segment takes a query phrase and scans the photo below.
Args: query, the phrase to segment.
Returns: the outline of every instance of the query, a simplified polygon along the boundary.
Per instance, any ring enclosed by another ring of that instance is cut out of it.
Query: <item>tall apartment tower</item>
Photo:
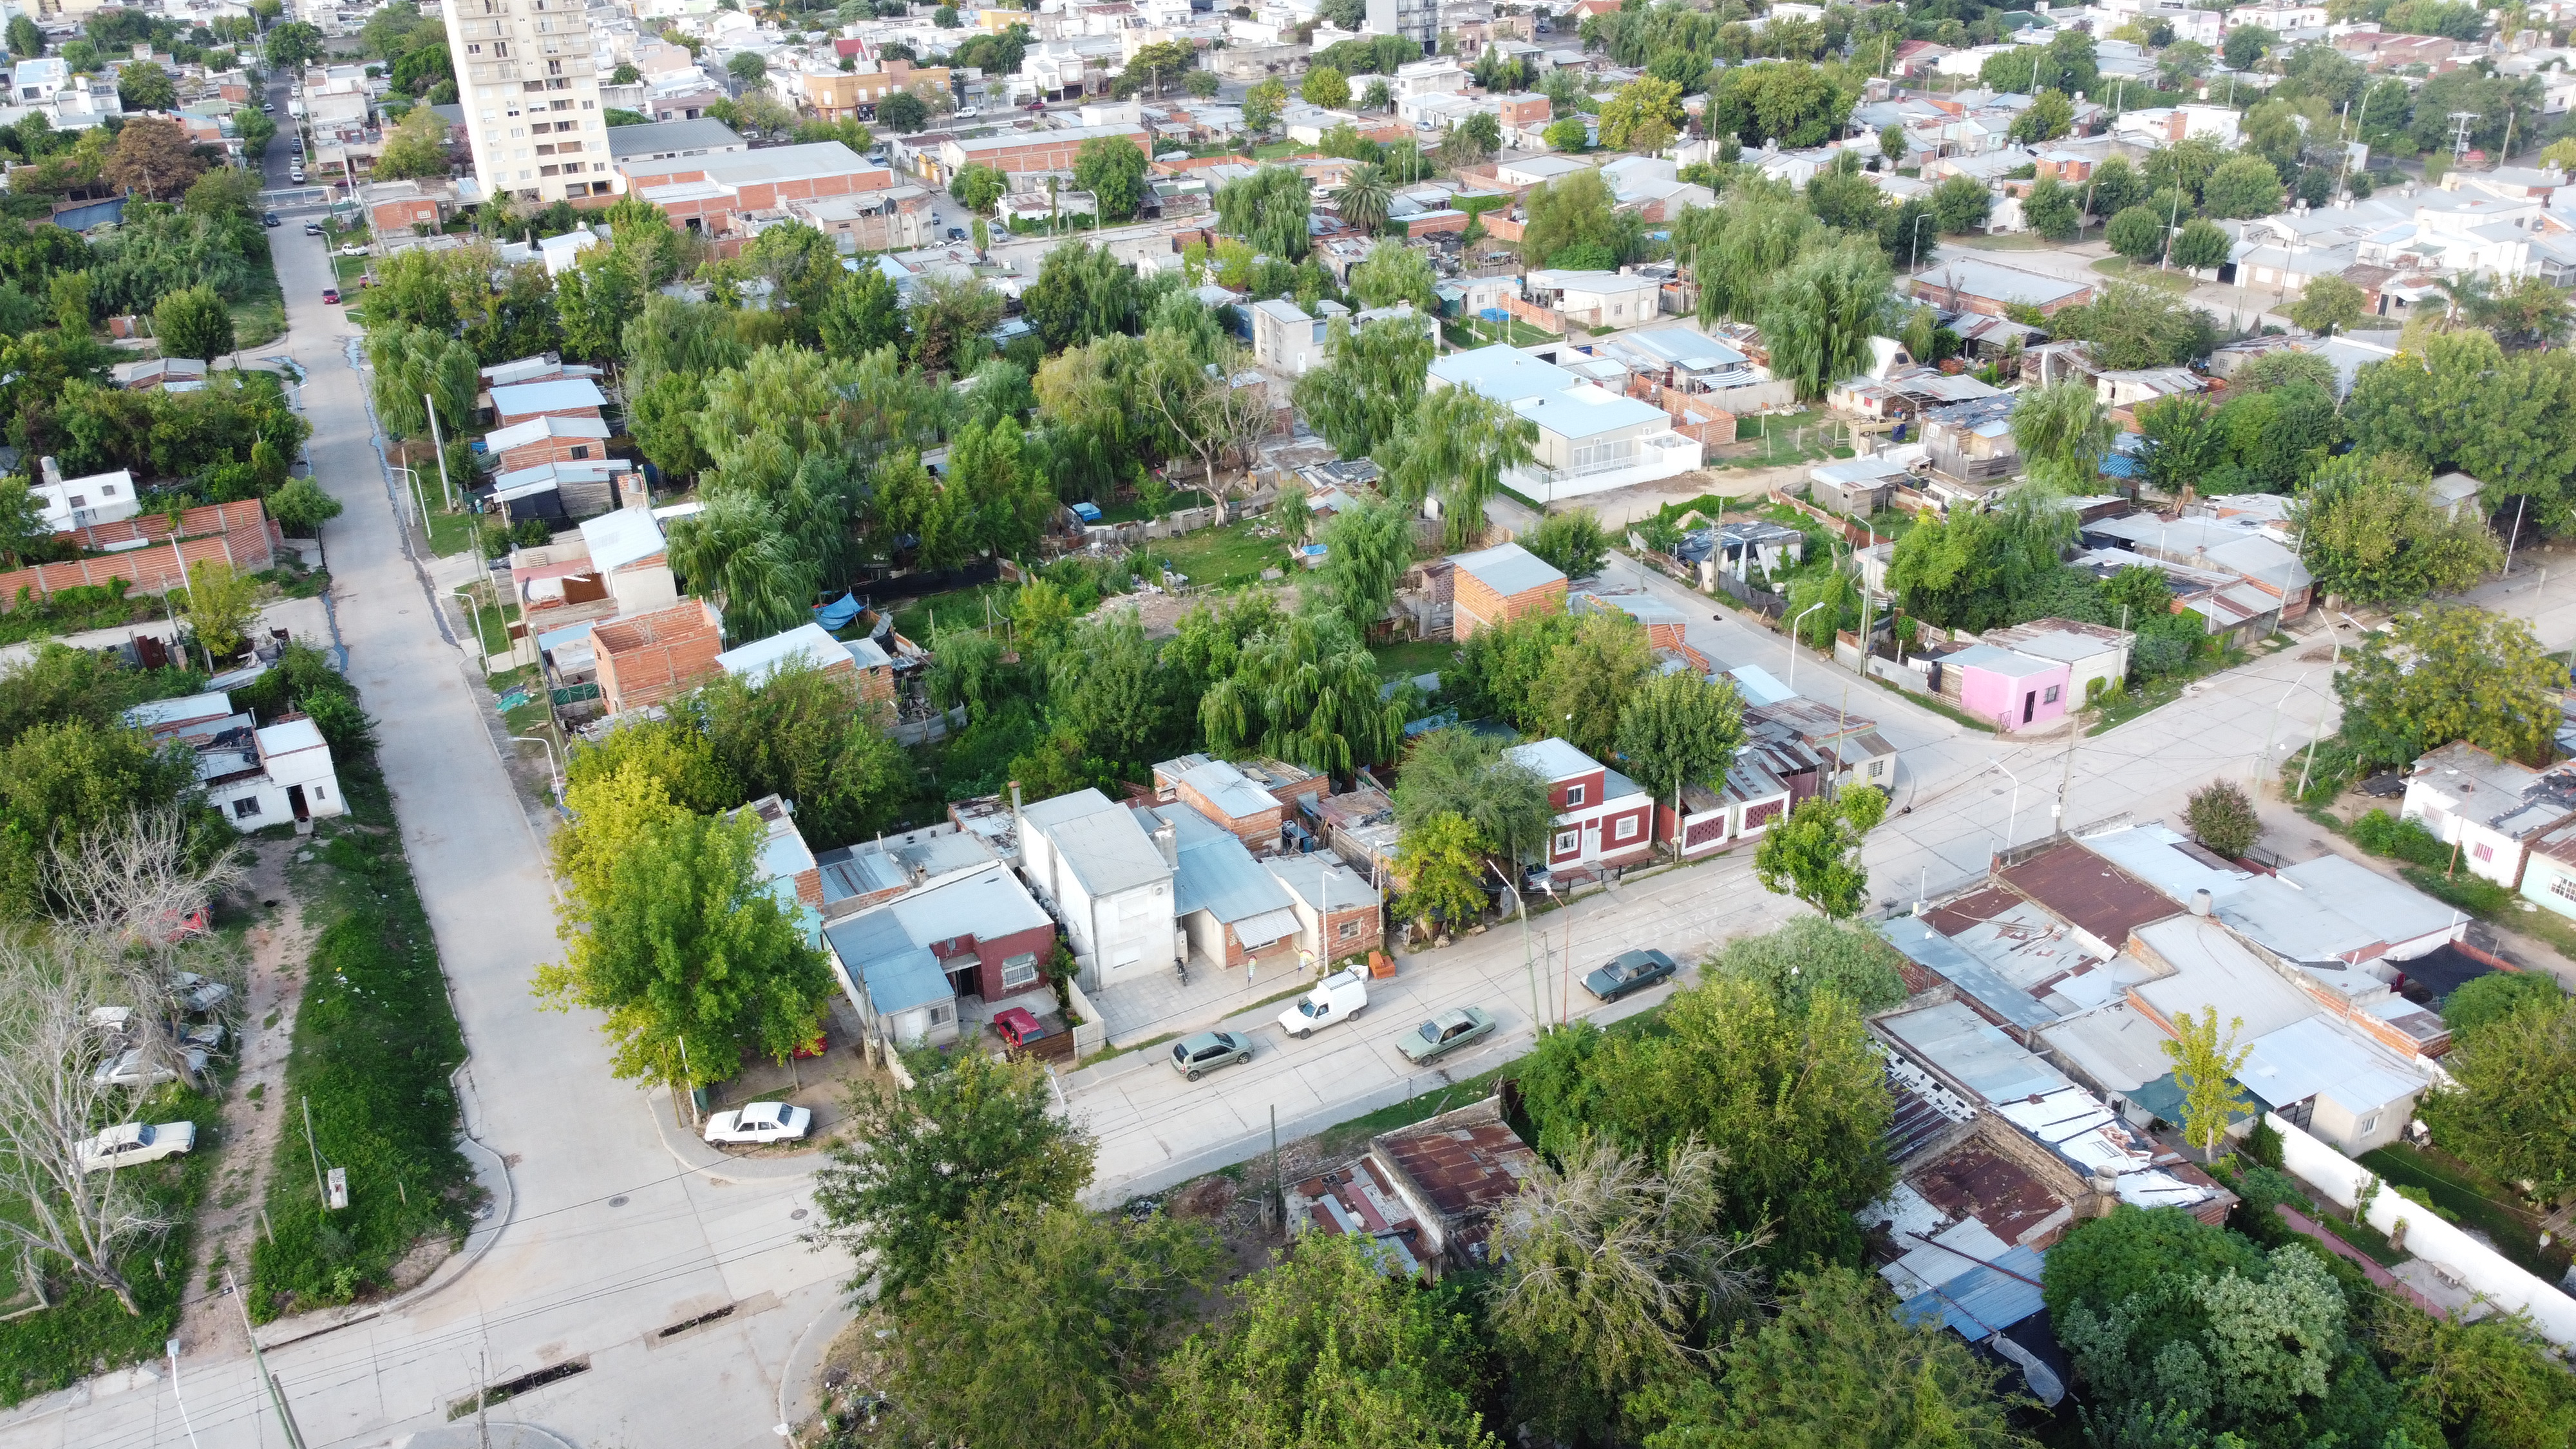
[[[1436,48],[1439,37],[1439,0],[1365,0],[1363,27],[1371,33],[1399,35],[1416,42],[1427,55]]]
[[[477,178],[486,196],[542,205],[558,200],[614,195],[623,184],[611,161],[590,32],[581,0],[443,0],[444,19]]]

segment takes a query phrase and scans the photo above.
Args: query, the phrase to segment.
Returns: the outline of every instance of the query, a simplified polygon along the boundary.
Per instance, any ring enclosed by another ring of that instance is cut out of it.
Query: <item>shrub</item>
[[[2251,848],[2260,830],[2260,821],[2252,802],[2234,782],[2221,780],[2191,795],[2185,817],[2199,843],[2230,860],[2240,858]]]
[[[2385,810],[2373,808],[2353,822],[2349,830],[2351,837],[2366,850],[2377,855],[2403,860],[2420,866],[2437,867],[2447,864],[2450,849],[2418,822],[2391,817]]]

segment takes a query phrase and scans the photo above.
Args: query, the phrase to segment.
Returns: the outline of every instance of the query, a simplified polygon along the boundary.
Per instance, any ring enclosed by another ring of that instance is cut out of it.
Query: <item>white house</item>
[[[42,520],[48,529],[60,532],[131,518],[141,510],[130,472],[126,470],[66,480],[62,478],[56,459],[48,455],[40,459],[40,476],[32,491],[42,509]]]
[[[1613,271],[1534,269],[1524,275],[1524,295],[1532,304],[1555,309],[1568,320],[1596,328],[1617,329],[1635,325],[1659,316],[1660,280],[1650,277]]]
[[[291,713],[262,729],[250,713],[232,711],[228,694],[210,693],[139,705],[123,714],[124,723],[197,750],[197,774],[207,802],[242,832],[342,815],[346,808],[327,743],[307,716]]]
[[[1177,969],[1183,950],[1176,924],[1174,881],[1178,863],[1178,841],[1168,826],[1149,835],[1128,807],[1109,800],[1098,789],[1088,788],[1017,809],[1020,872],[1034,893],[1064,925],[1087,992]]]
[[[2530,843],[2576,817],[2576,766],[2536,772],[2462,741],[2422,755],[2408,781],[2402,808],[2403,818],[2420,822],[2446,844],[2458,845],[2459,866],[2509,889],[2520,889]]]
[[[622,508],[582,523],[579,529],[595,569],[602,576],[620,615],[632,615],[666,607],[678,602],[677,584],[667,561],[667,545],[659,522],[648,509]]]
[[[1416,312],[1409,302],[1398,302],[1392,307],[1351,312],[1337,302],[1321,301],[1312,317],[1290,300],[1276,298],[1252,305],[1254,354],[1257,365],[1295,378],[1328,361],[1331,321],[1345,317],[1353,330],[1381,320],[1409,321],[1418,325],[1427,337],[1437,338],[1437,320],[1430,315]]]
[[[1430,366],[1427,387],[1466,386],[1513,408],[1537,426],[1533,463],[1508,469],[1503,480],[1517,490],[1544,503],[1670,477],[1701,466],[1701,442],[1678,431],[1662,408],[1619,393],[1522,350],[1498,345],[1441,356]]]

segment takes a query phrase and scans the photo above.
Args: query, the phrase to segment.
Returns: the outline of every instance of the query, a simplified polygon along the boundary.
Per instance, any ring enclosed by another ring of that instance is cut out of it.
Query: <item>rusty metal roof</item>
[[[1483,1216],[1487,1210],[1516,1193],[1535,1165],[1535,1153],[1506,1125],[1496,1119],[1445,1127],[1436,1119],[1425,1128],[1383,1136],[1375,1145],[1442,1215],[1454,1222]]]
[[[2035,1177],[1973,1136],[1934,1162],[1909,1172],[1905,1180],[1927,1201],[1953,1218],[1975,1217],[2005,1243],[2045,1248],[2072,1217],[2067,1204]]]
[[[2174,901],[2075,841],[2069,841],[1998,873],[2009,886],[2118,951],[2135,928],[2179,913]]]

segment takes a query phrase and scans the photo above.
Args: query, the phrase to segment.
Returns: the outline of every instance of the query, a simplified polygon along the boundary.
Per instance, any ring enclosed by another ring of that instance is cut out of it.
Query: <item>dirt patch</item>
[[[1103,611],[1119,608],[1133,609],[1148,639],[1160,640],[1176,636],[1179,619],[1194,605],[1219,602],[1217,597],[1205,594],[1182,596],[1159,591],[1119,596],[1103,603]],[[1260,591],[1269,593],[1282,609],[1294,610],[1296,579],[1286,578],[1276,584],[1260,586]]]
[[[422,1240],[401,1260],[394,1265],[391,1274],[392,1282],[387,1297],[407,1291],[425,1280],[457,1250],[458,1244],[445,1238],[433,1236]]]
[[[286,865],[294,853],[311,845],[307,838],[252,841],[250,877],[244,891],[257,918],[244,939],[248,960],[245,1007],[236,1029],[240,1063],[224,1108],[217,1165],[197,1240],[193,1281],[199,1290],[183,1310],[179,1335],[192,1351],[242,1352],[247,1349],[240,1310],[223,1290],[223,1268],[231,1266],[237,1278],[248,1264],[284,1121],[283,1078],[313,936],[287,878]]]

